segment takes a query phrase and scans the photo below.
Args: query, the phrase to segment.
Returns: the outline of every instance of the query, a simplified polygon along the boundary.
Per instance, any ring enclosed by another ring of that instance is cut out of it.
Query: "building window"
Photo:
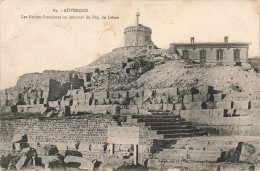
[[[200,50],[200,61],[204,63],[205,61],[206,63],[206,50]]]
[[[183,50],[183,58],[186,59],[189,57],[189,51],[187,50]]]
[[[217,58],[217,60],[222,60],[223,58],[223,50],[222,49],[218,49],[216,52]]]
[[[240,49],[235,49],[234,52],[234,61],[240,61]]]

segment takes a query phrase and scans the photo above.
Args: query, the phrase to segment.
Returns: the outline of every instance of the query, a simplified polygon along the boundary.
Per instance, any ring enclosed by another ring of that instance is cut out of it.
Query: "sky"
[[[18,77],[26,73],[41,72],[45,70],[71,70],[75,68],[87,65],[104,54],[124,45],[124,38],[123,31],[125,27],[135,24],[136,11],[138,10],[141,14],[139,20],[141,24],[152,28],[152,40],[159,48],[169,48],[169,44],[175,42],[189,42],[191,37],[195,37],[195,42],[224,42],[224,36],[229,36],[229,42],[247,42],[251,43],[249,50],[249,57],[259,56],[259,34],[260,30],[259,23],[260,7],[258,1],[236,0],[177,0],[173,1],[165,0],[154,1],[122,0],[107,1],[103,0],[98,1],[82,0],[15,0],[1,0],[0,5],[0,68],[1,74],[0,85],[0,89],[11,87],[16,85]],[[32,15],[43,16],[41,15],[51,16],[55,15],[60,16],[108,16],[118,16],[120,19],[82,19],[84,20],[76,19],[72,20],[68,19],[22,19],[21,15],[25,16]],[[81,8],[88,9],[88,12],[78,13],[65,13],[60,11],[68,8]],[[59,13],[53,13],[53,9],[57,9]]]

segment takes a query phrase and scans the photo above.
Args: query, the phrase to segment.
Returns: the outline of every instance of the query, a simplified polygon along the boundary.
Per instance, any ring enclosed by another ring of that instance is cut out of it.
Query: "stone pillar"
[[[138,145],[136,144],[134,144],[134,165],[138,165]]]
[[[32,156],[32,160],[33,166],[37,165],[35,163],[35,156]]]
[[[110,145],[110,155],[113,155],[114,153],[114,144],[112,142]]]

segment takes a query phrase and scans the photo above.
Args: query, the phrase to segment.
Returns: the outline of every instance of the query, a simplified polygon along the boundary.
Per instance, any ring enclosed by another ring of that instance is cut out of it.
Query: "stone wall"
[[[108,144],[108,127],[114,127],[118,128],[124,126],[131,127],[139,127],[138,163],[144,165],[146,161],[152,157],[154,143],[154,139],[160,138],[155,131],[152,131],[143,125],[138,125],[126,122],[123,122],[121,126],[110,116],[106,115],[90,115],[92,116],[71,117],[54,119],[46,118],[17,119],[11,120],[0,120],[0,155],[7,154],[11,151],[13,145],[11,142],[15,134],[27,134],[30,147],[35,148],[38,143],[45,145],[47,144],[56,145],[59,150],[59,153],[64,154],[66,149],[76,149],[75,145],[79,143],[78,149],[83,155],[85,158],[102,160],[101,159],[110,155],[110,144]],[[133,144],[114,144],[114,154],[121,156],[129,156],[133,155]]]
[[[89,158],[96,159],[100,158],[104,155],[109,154],[109,148],[106,148],[107,144],[108,126],[117,125],[117,122],[109,116],[95,115],[95,117],[85,117],[54,119],[26,119],[4,120],[0,120],[0,148],[1,154],[7,153],[11,150],[12,146],[11,140],[15,134],[27,134],[29,143],[32,148],[39,142],[42,144],[52,144],[57,146],[61,152],[69,148],[75,148],[75,144],[80,143],[79,147],[79,151],[83,153],[84,157]]]

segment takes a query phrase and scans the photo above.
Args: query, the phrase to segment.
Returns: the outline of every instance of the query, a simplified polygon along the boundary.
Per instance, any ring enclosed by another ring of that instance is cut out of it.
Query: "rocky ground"
[[[179,60],[171,60],[173,61],[168,61],[161,65],[156,66],[154,69],[149,71],[144,74],[134,83],[148,88],[167,87],[187,87],[185,88],[198,87],[208,85],[214,85],[215,89],[219,90],[228,95],[224,100],[231,100],[254,99],[259,98],[260,87],[259,74],[254,71],[250,66],[246,67],[232,66],[228,66],[206,65],[202,66],[197,64],[193,65],[187,64],[183,61]]]

